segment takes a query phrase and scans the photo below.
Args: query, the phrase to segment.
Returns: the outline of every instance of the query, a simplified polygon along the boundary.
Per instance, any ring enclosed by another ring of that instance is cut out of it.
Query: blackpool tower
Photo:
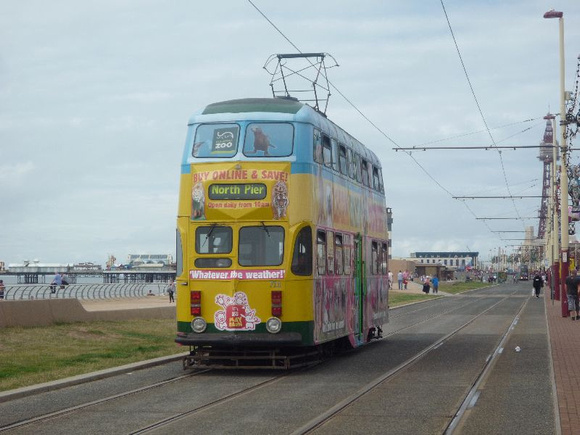
[[[544,239],[546,231],[546,226],[548,211],[548,204],[550,196],[550,188],[553,157],[553,152],[552,147],[554,144],[554,139],[552,121],[555,117],[548,113],[544,118],[546,121],[546,126],[543,139],[540,145],[540,149],[538,159],[543,162],[543,182],[541,204],[539,215],[538,235],[537,236],[538,239]]]

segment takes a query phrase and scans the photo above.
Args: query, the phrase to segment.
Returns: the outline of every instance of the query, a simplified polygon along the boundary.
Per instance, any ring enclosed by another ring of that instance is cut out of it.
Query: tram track
[[[477,299],[470,297],[466,296],[460,297],[468,302],[460,306],[455,306],[445,311],[441,311],[436,314],[426,318],[419,322],[414,323],[388,332],[384,332],[383,339],[397,334],[421,324],[438,318],[463,309],[477,303]],[[395,319],[410,315],[415,315],[424,311],[432,312],[434,307],[430,306],[428,307],[410,311],[398,316],[391,317],[391,319]],[[508,296],[509,297],[513,296],[515,292]]]
[[[102,398],[92,401],[69,407],[28,419],[24,420],[0,427],[0,432],[3,432],[21,427],[33,424],[41,423],[45,421],[91,407],[116,400],[133,395],[150,391],[157,388],[173,383],[181,381],[185,379],[211,371],[211,369],[208,369],[196,372],[192,372],[176,377],[134,389],[121,393]]]
[[[128,396],[135,395],[141,399],[131,401],[140,402],[147,392],[171,384],[180,386],[179,390],[163,389],[154,394],[159,398],[170,394],[174,397],[186,394],[191,398],[195,397],[215,381],[221,386],[215,390],[213,395],[204,393],[191,403],[184,403],[177,409],[171,409],[160,414],[154,412],[142,421],[138,419],[119,433],[139,434],[144,433],[163,433],[180,427],[188,427],[190,419],[201,421],[214,421],[215,415],[229,415],[229,410],[243,408],[245,403],[263,403],[257,397],[263,398],[272,391],[278,397],[282,397],[276,391],[284,391],[290,385],[298,385],[313,376],[317,377],[321,375],[326,378],[340,365],[340,358],[328,367],[318,372],[308,374],[312,367],[299,369],[251,380],[247,376],[232,375],[222,376],[221,372],[210,369],[198,370],[160,382],[99,399],[0,427],[0,433],[14,429],[19,433],[24,433],[51,420],[58,421],[59,416],[69,420],[82,421],[86,418],[83,409],[95,415],[114,409],[127,409],[126,401],[119,400]],[[444,345],[469,326],[518,293],[517,289],[506,294],[498,295],[489,295],[489,300],[476,315],[471,307],[478,301],[483,302],[481,297],[466,297],[460,304],[443,311],[430,305],[430,316],[425,316],[413,308],[405,314],[413,318],[411,323],[388,333],[385,337],[391,337],[403,334],[402,343],[415,333],[405,334],[406,330],[450,314],[456,322],[443,332],[442,336],[426,346],[405,355],[406,359],[393,360],[385,372],[374,378],[368,377],[363,387],[355,386],[343,395],[336,395],[335,399],[326,410],[320,409],[301,420],[295,420],[295,425],[278,432],[295,434],[325,432],[332,426],[324,427],[342,415],[348,408],[355,405],[383,384],[387,384]],[[448,411],[448,429],[458,427],[465,411],[476,396],[478,388],[493,364],[501,346],[505,343],[514,327],[515,322],[530,298],[527,294],[521,305],[515,298],[509,313],[513,318],[506,331],[498,330],[488,349],[496,348],[476,374],[471,374],[475,379],[465,391],[464,397],[457,402],[462,404],[454,411]],[[183,381],[190,377],[207,373],[211,375],[202,382],[189,383]],[[291,375],[304,374],[277,386],[274,385]],[[462,319],[455,314],[466,315],[464,311],[472,311],[469,319]],[[228,391],[227,384],[235,379],[235,390]],[[397,347],[399,342],[395,339],[384,345]],[[347,358],[356,358],[362,353],[351,352]],[[376,353],[371,345],[365,352]],[[503,322],[509,322],[510,317],[506,317]],[[248,386],[248,381],[254,384]]]
[[[149,425],[131,433],[131,435],[150,433],[156,430],[162,429],[178,421],[194,415],[197,413],[204,412],[216,407],[221,406],[233,400],[242,399],[246,396],[260,389],[264,388],[280,381],[286,377],[290,373],[283,373],[252,386],[242,390],[220,398],[214,401],[187,411],[182,412]]]
[[[397,375],[411,367],[431,352],[439,348],[453,337],[509,298],[517,291],[505,297],[446,335],[413,356],[374,380],[326,411],[294,431],[291,435],[301,435],[314,433],[339,415],[346,409],[354,404],[379,386],[388,382]],[[462,402],[443,432],[446,435],[451,435],[458,426],[467,408],[471,404],[479,386],[493,365],[501,347],[508,337],[530,297],[528,296],[521,305],[513,320],[501,338],[493,353],[488,357]]]

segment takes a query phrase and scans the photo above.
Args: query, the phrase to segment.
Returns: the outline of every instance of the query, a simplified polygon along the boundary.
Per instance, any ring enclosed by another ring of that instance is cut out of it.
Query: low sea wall
[[[57,323],[87,322],[96,321],[115,321],[141,319],[175,319],[175,306],[93,311],[87,311],[78,299],[66,299],[6,300],[0,301],[0,327],[19,326],[45,326]]]

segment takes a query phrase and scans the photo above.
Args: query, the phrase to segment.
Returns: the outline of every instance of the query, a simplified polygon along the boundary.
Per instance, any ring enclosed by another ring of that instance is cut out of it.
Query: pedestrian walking
[[[403,274],[401,270],[400,269],[397,275],[398,281],[398,290],[402,290],[403,288]]]
[[[431,283],[433,287],[433,293],[436,294],[438,293],[439,280],[437,275],[436,275],[432,278]]]
[[[537,299],[539,296],[540,290],[543,286],[544,285],[543,280],[539,272],[536,272],[533,279],[533,285],[535,296]]]
[[[169,296],[169,302],[175,302],[174,296],[175,290],[175,282],[172,280],[168,286],[167,288],[167,292]]]
[[[578,293],[578,286],[580,283],[580,281],[577,276],[577,269],[572,269],[569,276],[565,279],[567,293],[568,307],[568,311],[573,321],[579,319],[580,319]]]
[[[0,279],[0,300],[3,299],[4,299],[5,291],[5,286],[2,279],[1,281]]]
[[[423,282],[423,287],[422,291],[427,294],[429,293],[430,289],[430,280],[428,276],[426,276]]]

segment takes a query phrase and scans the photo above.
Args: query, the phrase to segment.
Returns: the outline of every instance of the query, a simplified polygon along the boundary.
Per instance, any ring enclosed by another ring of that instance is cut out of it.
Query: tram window
[[[388,260],[388,248],[386,243],[382,243],[381,260],[381,273],[384,275],[388,274],[387,264]]]
[[[317,231],[317,269],[318,275],[326,275],[326,235],[325,231]]]
[[[232,230],[230,227],[218,226],[215,225],[198,227],[196,231],[195,247],[198,254],[224,254],[232,252]]]
[[[322,133],[318,130],[314,129],[313,142],[313,160],[318,163],[323,163],[322,138]]]
[[[349,147],[347,150],[347,158],[348,174],[350,178],[355,179],[356,179],[356,172],[355,159],[355,155]]]
[[[259,226],[250,226],[241,228],[239,234],[239,244],[238,261],[241,266],[274,266],[281,265],[283,261],[284,247],[284,229],[279,226],[270,226],[263,225]]]
[[[341,234],[335,234],[335,262],[336,266],[335,270],[337,275],[341,275],[344,273],[343,260],[343,240]]]
[[[227,268],[231,266],[232,260],[228,258],[197,258],[194,263],[195,267],[200,268]]]
[[[361,162],[362,177],[362,181],[363,185],[368,186],[369,186],[369,179],[368,164],[366,160],[362,159]]]
[[[372,166],[372,173],[373,179],[372,177],[373,183],[373,188],[378,191],[380,191],[379,170],[374,166]]]
[[[327,167],[332,167],[332,151],[330,138],[326,135],[323,134],[322,137],[323,153],[323,157],[324,165]]]
[[[373,241],[371,245],[371,273],[374,274],[378,274],[379,266],[379,262],[378,243],[374,241]]]
[[[380,185],[379,189],[381,193],[384,193],[384,187],[383,183],[382,170],[380,169],[378,169],[379,181],[379,185]]]
[[[198,126],[192,148],[192,156],[196,158],[226,158],[233,157],[237,151],[239,132],[239,126],[236,124],[203,124]]]
[[[333,242],[334,238],[333,233],[334,232],[328,231],[326,240],[330,243],[327,244],[327,270],[328,274],[333,275],[335,270],[334,257],[334,247]]]
[[[291,270],[295,275],[308,276],[312,274],[312,232],[311,227],[308,226],[301,229],[296,238],[291,266]]]
[[[341,173],[345,175],[347,175],[347,155],[346,148],[344,145],[340,145],[339,148],[338,158],[339,162],[339,168]]]
[[[351,251],[352,247],[351,236],[346,234],[344,235],[343,236],[343,245],[344,267],[344,272],[347,276],[351,274]]]
[[[279,157],[290,156],[293,151],[293,143],[294,129],[292,124],[286,123],[252,123],[247,126],[243,150],[244,155],[251,157]]]
[[[339,172],[338,151],[338,145],[336,140],[335,139],[331,139],[332,150],[331,154],[332,158],[332,167],[335,171]]]
[[[361,169],[361,160],[359,155],[355,153],[353,153],[354,158],[355,162],[356,178],[356,179],[358,182],[362,182]]]

